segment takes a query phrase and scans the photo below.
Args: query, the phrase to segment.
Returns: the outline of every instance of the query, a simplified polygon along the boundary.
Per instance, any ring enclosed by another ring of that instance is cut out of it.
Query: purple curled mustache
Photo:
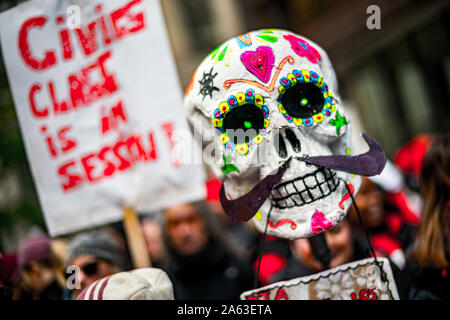
[[[369,151],[363,154],[354,156],[350,155],[330,155],[332,156],[301,157],[296,159],[327,168],[354,174],[365,176],[372,176],[380,174],[386,165],[386,156],[379,143],[373,138],[363,133],[362,136],[369,146]]]
[[[223,182],[220,191],[220,200],[225,213],[233,220],[246,221],[253,217],[265,201],[269,195],[274,186],[281,180],[282,176],[287,169],[288,165],[292,158],[290,158],[282,164],[275,174],[271,175],[269,174],[263,179],[248,193],[236,199],[232,200],[228,199],[225,193]]]
[[[360,155],[337,155],[309,157],[298,157],[297,160],[339,171],[365,176],[373,176],[381,173],[386,164],[386,157],[384,152],[379,143],[373,138],[363,133],[362,136],[369,146],[369,150],[365,153]],[[228,199],[225,192],[225,187],[223,182],[220,192],[220,201],[225,212],[232,220],[247,221],[253,217],[266,200],[274,186],[278,184],[292,159],[291,157],[281,165],[275,174],[268,175],[263,179],[248,193],[236,199]]]

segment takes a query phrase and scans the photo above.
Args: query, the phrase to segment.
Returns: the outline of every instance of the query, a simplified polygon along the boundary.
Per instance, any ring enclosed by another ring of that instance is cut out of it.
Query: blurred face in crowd
[[[80,288],[75,290],[75,295],[78,296],[83,290],[85,288],[97,280],[112,274],[118,271],[118,268],[112,264],[102,259],[98,259],[94,256],[90,255],[80,255],[73,260],[69,265],[74,265],[79,267],[80,271],[78,275],[79,277]]]
[[[179,205],[173,206],[165,210],[167,225],[167,232],[172,246],[180,255],[188,255],[197,253],[203,249],[206,245],[208,240],[208,231],[207,233],[205,222],[197,211],[195,207],[189,204],[183,204]]]
[[[330,264],[330,268],[332,268],[350,262],[353,256],[353,245],[351,237],[351,227],[346,218],[342,222],[331,229],[325,232],[325,238],[332,257]],[[321,264],[315,259],[308,240],[306,239],[297,239],[292,242],[292,248],[295,255],[310,268],[317,271],[320,271],[324,269]]]
[[[35,261],[31,261],[24,269],[21,274],[21,278],[22,286],[27,292],[37,294],[41,292],[55,279],[55,275],[53,270],[48,266],[42,263]]]
[[[379,226],[383,223],[384,207],[384,199],[382,191],[378,189],[375,183],[374,183],[369,179],[363,176],[363,182],[359,192],[355,198],[356,203],[361,213],[362,217],[369,228],[374,228]]]
[[[161,228],[160,224],[155,221],[149,220],[143,220],[142,227],[150,257],[152,262],[159,262],[163,257],[165,251],[163,242]]]

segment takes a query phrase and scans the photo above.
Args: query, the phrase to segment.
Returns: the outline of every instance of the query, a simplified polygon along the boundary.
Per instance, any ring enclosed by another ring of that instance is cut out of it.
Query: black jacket
[[[198,253],[193,255],[183,256],[172,252],[170,261],[166,271],[172,281],[174,288],[175,299],[180,300],[234,300],[239,299],[240,294],[247,290],[253,289],[253,271],[248,263],[233,256],[211,239],[205,249]]]
[[[404,272],[409,279],[410,283],[408,299],[413,300],[450,300],[450,269],[449,267],[442,269],[428,267],[424,267],[420,265],[408,255],[408,257]],[[449,248],[447,245],[446,250],[446,258],[448,262],[450,259]]]

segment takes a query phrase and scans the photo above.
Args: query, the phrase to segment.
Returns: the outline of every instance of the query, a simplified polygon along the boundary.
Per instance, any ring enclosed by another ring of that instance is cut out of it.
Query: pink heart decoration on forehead
[[[240,57],[241,61],[247,69],[260,80],[266,83],[270,80],[271,74],[274,64],[275,59],[273,53],[272,48],[265,46],[260,46],[254,51],[247,51],[242,53]]]

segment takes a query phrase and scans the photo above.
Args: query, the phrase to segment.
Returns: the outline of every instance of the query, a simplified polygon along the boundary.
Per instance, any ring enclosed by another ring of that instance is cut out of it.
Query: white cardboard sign
[[[312,275],[275,283],[258,289],[247,291],[241,294],[241,300],[399,300],[399,297],[388,258],[377,258],[382,270],[378,267],[373,258],[369,258],[350,263]],[[383,281],[381,275],[383,271],[386,281]]]
[[[131,207],[138,211],[158,209],[173,203],[199,199],[205,196],[205,175],[200,165],[191,165],[172,155],[176,146],[175,133],[182,131],[184,138],[190,134],[185,120],[182,96],[158,0],[104,0],[100,1],[64,0],[31,0],[0,14],[0,35],[3,55],[11,89],[28,157],[49,231],[54,236],[120,220],[123,206]]]

